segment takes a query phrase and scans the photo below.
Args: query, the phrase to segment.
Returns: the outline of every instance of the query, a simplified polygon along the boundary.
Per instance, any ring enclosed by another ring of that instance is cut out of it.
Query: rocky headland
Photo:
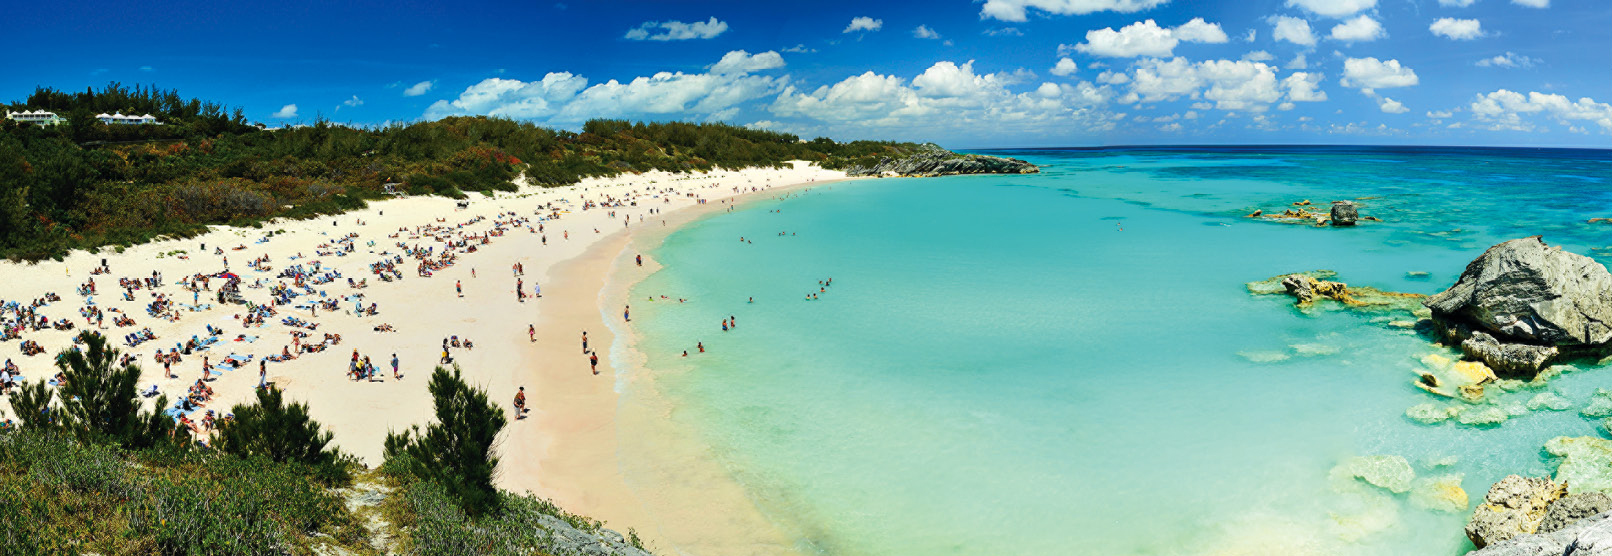
[[[926,144],[919,152],[900,158],[884,158],[871,166],[857,165],[845,170],[848,176],[895,176],[924,177],[971,174],[1027,174],[1039,172],[1039,167],[1024,160],[1001,157],[955,153],[932,144]]]

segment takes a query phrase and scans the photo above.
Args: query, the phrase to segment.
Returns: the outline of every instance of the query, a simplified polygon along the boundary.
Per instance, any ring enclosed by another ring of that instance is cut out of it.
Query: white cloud
[[[431,90],[434,86],[436,82],[433,80],[428,80],[417,83],[407,88],[403,92],[403,96],[420,96]]]
[[[940,34],[932,29],[929,28],[925,25],[919,25],[913,32],[913,37],[924,39],[937,39],[942,38]]]
[[[1299,53],[1290,61],[1284,65],[1284,69],[1308,69],[1308,64],[1305,53]]]
[[[1226,43],[1229,39],[1218,23],[1209,23],[1200,17],[1191,20],[1173,29],[1174,36],[1181,41],[1205,43]]]
[[[1098,75],[1096,82],[1104,84],[1115,84],[1115,85],[1127,83],[1131,80],[1128,74],[1123,72],[1105,71]]]
[[[728,24],[719,20],[713,16],[708,21],[687,23],[679,21],[669,21],[659,22],[651,21],[645,22],[638,27],[630,30],[626,33],[624,38],[631,40],[644,40],[663,41],[701,39],[710,39],[722,34],[728,29]],[[662,32],[651,33],[657,29]]]
[[[743,50],[729,51],[721,60],[709,67],[712,74],[740,74],[784,67],[785,63],[781,56],[775,51],[764,52],[751,55]]]
[[[780,67],[783,60],[774,51],[752,55],[735,50],[713,65],[710,73],[659,72],[651,76],[638,77],[624,83],[613,80],[590,86],[586,78],[566,72],[548,73],[543,79],[529,82],[514,79],[490,78],[468,87],[455,99],[438,101],[427,108],[424,116],[429,120],[452,115],[478,114],[537,120],[554,123],[573,123],[595,118],[669,114],[724,119],[731,118],[741,103],[778,93],[789,79],[748,74],[752,70]]]
[[[286,104],[279,110],[270,115],[272,118],[283,119],[289,119],[298,117],[298,108],[296,104]]]
[[[1427,117],[1431,119],[1447,119],[1453,116],[1453,111],[1430,111],[1426,113]]]
[[[1168,3],[1170,0],[986,0],[979,15],[983,19],[989,18],[1005,21],[1021,22],[1026,21],[1027,8],[1033,8],[1049,14],[1058,15],[1080,15],[1102,11],[1110,11],[1130,13],[1146,10]]]
[[[869,17],[855,17],[847,27],[841,33],[850,33],[858,31],[877,31],[882,29],[883,22],[882,19],[876,19]]]
[[[1273,25],[1273,36],[1275,40],[1286,41],[1303,46],[1315,46],[1316,40],[1308,22],[1304,19],[1286,16],[1273,16],[1268,19]]]
[[[1340,81],[1343,86],[1359,88],[1371,95],[1375,89],[1413,86],[1419,84],[1419,78],[1412,69],[1402,66],[1396,58],[1383,62],[1374,57],[1366,58],[1349,58],[1345,60],[1344,76]]]
[[[1286,7],[1297,7],[1317,15],[1336,18],[1340,18],[1376,7],[1376,0],[1286,0]]]
[[[1065,57],[1060,59],[1050,71],[1053,75],[1062,76],[1068,76],[1073,74],[1078,71],[1078,67],[1076,63],[1068,57]]]
[[[1318,102],[1327,100],[1327,93],[1318,89],[1320,84],[1324,78],[1324,74],[1313,72],[1294,72],[1282,81],[1283,85],[1288,92],[1288,98],[1295,102]]]
[[[1519,55],[1512,52],[1506,52],[1506,54],[1480,60],[1475,65],[1482,67],[1529,68],[1542,61],[1541,60],[1523,55]]]
[[[351,107],[362,106],[365,102],[354,94],[351,98],[342,102],[342,106]]]
[[[1382,97],[1379,106],[1380,110],[1385,113],[1394,114],[1402,114],[1410,111],[1403,104],[1388,97]]]
[[[782,49],[783,52],[796,53],[815,53],[816,49],[805,47],[804,44],[798,44],[794,46]]]
[[[1275,56],[1266,51],[1260,50],[1245,53],[1242,57],[1243,60],[1262,62],[1270,61],[1275,59]]]
[[[1012,27],[1006,27],[1002,28],[996,28],[988,29],[982,32],[984,35],[991,36],[1023,36],[1023,32],[1016,28]]]
[[[1349,42],[1362,42],[1371,41],[1383,38],[1386,34],[1381,24],[1374,19],[1366,15],[1362,15],[1355,18],[1339,24],[1333,27],[1330,34],[1331,39]]]
[[[1175,46],[1181,42],[1225,43],[1229,40],[1218,24],[1207,23],[1201,18],[1196,18],[1176,28],[1161,28],[1154,20],[1150,19],[1125,26],[1118,31],[1108,28],[1088,31],[1086,35],[1087,42],[1074,46],[1075,50],[1089,54],[1108,57],[1170,56]],[[1060,45],[1061,52],[1065,45]]]
[[[1476,19],[1458,19],[1445,17],[1437,20],[1428,27],[1432,33],[1454,40],[1471,40],[1484,36],[1480,21]]]
[[[1258,36],[1257,29],[1249,29],[1245,36],[1244,36],[1243,40],[1250,43],[1255,42]]]
[[[1535,129],[1534,125],[1524,119],[1524,115],[1540,115],[1555,118],[1560,125],[1567,126],[1574,121],[1588,121],[1600,126],[1604,132],[1612,133],[1612,105],[1595,101],[1587,96],[1575,102],[1562,95],[1533,92],[1525,94],[1502,89],[1486,95],[1480,95],[1469,107],[1475,118],[1495,129],[1530,131]]]
[[[1468,7],[1474,4],[1476,0],[1439,0],[1439,4],[1442,6],[1457,7]]]
[[[1512,0],[1512,3],[1518,5],[1535,8],[1548,8],[1551,0]]]

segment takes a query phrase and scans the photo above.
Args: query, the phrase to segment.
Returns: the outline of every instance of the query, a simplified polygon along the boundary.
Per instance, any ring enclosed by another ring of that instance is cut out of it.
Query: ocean
[[[1570,368],[1544,386],[1491,391],[1485,403],[1510,417],[1499,425],[1428,424],[1406,417],[1412,406],[1462,404],[1430,396],[1412,385],[1428,354],[1459,355],[1391,322],[1412,317],[1328,307],[1299,311],[1286,296],[1252,296],[1244,284],[1287,273],[1327,268],[1350,285],[1432,295],[1452,284],[1469,261],[1495,242],[1535,235],[1606,264],[1612,257],[1612,224],[1587,224],[1589,218],[1612,216],[1612,151],[1364,147],[1157,148],[990,151],[1043,165],[1041,174],[869,180],[822,185],[706,218],[673,233],[650,255],[664,267],[632,288],[634,331],[656,394],[675,405],[674,424],[694,431],[769,517],[796,536],[803,551],[837,555],[1257,554],[1452,555],[1471,549],[1461,527],[1490,484],[1510,473],[1543,475],[1555,468],[1540,446],[1554,436],[1598,435],[1599,421],[1578,415],[1595,388],[1612,385],[1612,376],[1592,365]],[[1244,219],[1255,208],[1275,213],[1306,199],[1322,210],[1341,199],[1356,199],[1362,214],[1382,218],[1353,228],[1321,228]],[[1402,456],[1414,474],[1377,480],[1398,488],[1375,487],[1350,473],[1368,456]],[[1439,507],[1422,494],[1439,482],[1460,484],[1471,498],[1464,508]],[[1528,410],[1524,403],[1545,391],[1572,401],[1568,410]]]

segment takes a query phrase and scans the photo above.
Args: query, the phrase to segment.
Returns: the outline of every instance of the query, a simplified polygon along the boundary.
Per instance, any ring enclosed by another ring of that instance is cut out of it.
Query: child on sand
[[[524,393],[524,388],[522,385],[514,398],[514,402],[515,412],[518,420],[525,418],[525,405],[526,397]]]

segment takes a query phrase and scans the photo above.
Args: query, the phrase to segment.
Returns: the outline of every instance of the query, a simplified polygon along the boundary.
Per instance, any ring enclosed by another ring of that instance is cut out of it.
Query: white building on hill
[[[101,122],[110,125],[135,125],[154,124],[158,123],[155,117],[148,114],[140,116],[124,115],[117,113],[110,115],[103,113],[96,116]]]
[[[44,126],[55,125],[66,123],[65,119],[52,112],[40,110],[39,111],[7,112],[6,117],[9,119],[21,122],[26,122]]]

